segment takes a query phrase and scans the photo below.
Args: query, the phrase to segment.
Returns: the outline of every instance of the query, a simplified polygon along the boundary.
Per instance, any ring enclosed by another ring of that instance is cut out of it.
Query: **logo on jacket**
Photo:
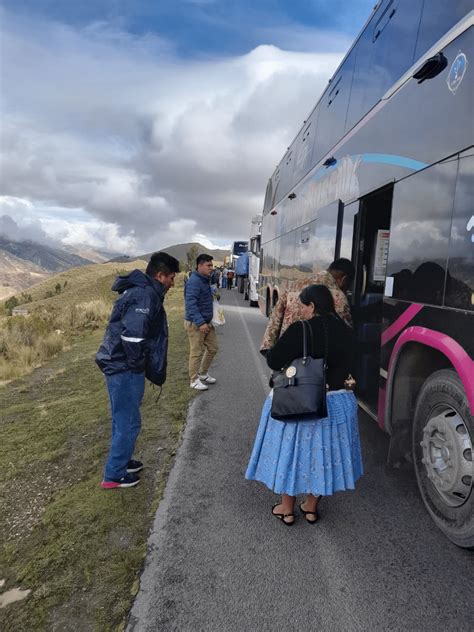
[[[135,311],[136,312],[138,313],[149,314],[150,310],[149,308],[136,308]]]
[[[461,83],[463,79],[468,65],[466,54],[459,52],[452,64],[447,78],[447,84],[450,91],[455,94]]]

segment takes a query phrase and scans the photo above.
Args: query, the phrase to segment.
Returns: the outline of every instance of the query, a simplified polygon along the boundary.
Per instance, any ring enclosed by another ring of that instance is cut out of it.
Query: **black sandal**
[[[286,526],[292,526],[295,522],[295,514],[293,513],[284,514],[278,513],[274,513],[274,508],[280,504],[282,503],[276,503],[276,504],[272,506],[272,508],[271,512],[273,516],[277,518]],[[292,522],[288,522],[284,519],[289,517],[293,517],[293,521]]]
[[[305,511],[302,507],[304,501],[299,504],[299,508],[300,512],[304,515],[305,520],[310,524],[314,524],[318,522],[320,519],[320,517],[316,506],[315,511]],[[310,519],[309,520],[308,515],[314,515],[316,519]],[[319,506],[319,502],[322,497],[320,495],[318,498],[318,504]]]

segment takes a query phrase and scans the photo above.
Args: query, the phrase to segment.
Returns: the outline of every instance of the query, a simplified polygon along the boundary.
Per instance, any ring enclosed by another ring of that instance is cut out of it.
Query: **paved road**
[[[441,632],[473,630],[473,553],[452,546],[433,526],[417,493],[415,480],[386,471],[387,438],[367,416],[361,414],[360,421],[366,472],[355,492],[341,493],[321,501],[321,523],[312,527],[301,519],[289,530],[269,515],[274,495],[259,483],[245,481],[243,477],[265,393],[268,372],[257,350],[266,322],[257,309],[249,307],[235,290],[223,291],[227,325],[219,332],[221,349],[213,369],[219,383],[196,399],[190,412],[186,433],[151,533],[147,563],[129,624],[129,632],[162,631],[193,631],[226,632],[281,630],[367,631],[398,630]]]

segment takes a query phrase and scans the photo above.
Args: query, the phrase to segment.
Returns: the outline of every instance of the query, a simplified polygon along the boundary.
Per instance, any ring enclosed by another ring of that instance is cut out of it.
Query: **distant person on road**
[[[271,313],[262,342],[260,349],[262,353],[275,345],[278,339],[294,321],[301,319],[302,307],[299,297],[300,291],[304,288],[312,284],[324,285],[330,290],[335,304],[335,311],[346,324],[352,327],[352,319],[349,304],[346,297],[346,293],[355,277],[355,268],[349,259],[339,258],[331,263],[327,271],[322,271],[299,281],[292,282],[290,289],[282,293]]]
[[[327,358],[327,400],[328,416],[322,419],[285,422],[273,419],[271,415],[272,393],[266,399],[252,452],[246,472],[246,479],[263,482],[269,489],[282,496],[281,502],[273,506],[271,513],[289,527],[295,523],[295,501],[297,495],[306,494],[306,499],[298,506],[307,523],[314,524],[319,520],[318,505],[321,497],[331,495],[336,492],[355,488],[355,483],[363,472],[357,417],[357,402],[351,389],[352,383],[350,377],[353,361],[353,331],[336,313],[331,292],[324,285],[311,285],[300,292],[301,316],[311,326],[313,346],[310,355],[314,358]],[[268,366],[274,370],[279,370],[303,355],[303,336],[301,324],[295,321],[266,354]]]
[[[110,449],[101,486],[105,489],[133,487],[139,483],[138,472],[144,468],[142,462],[132,459],[136,441],[141,427],[140,405],[143,397],[146,378],[156,385],[162,385],[166,379],[168,329],[164,303],[165,294],[174,284],[175,277],[179,270],[179,262],[167,253],[160,252],[152,254],[145,273],[137,269],[125,276],[119,276],[111,289],[119,293],[116,301],[101,345],[96,356],[96,362],[105,376],[110,402],[112,417],[112,435]]]
[[[230,290],[231,290],[233,285],[233,281],[235,274],[233,270],[231,269],[229,269],[227,273],[227,289]]]
[[[222,271],[222,289],[228,288],[227,287],[227,277],[228,271],[227,267],[224,267]]]
[[[190,348],[189,365],[190,387],[195,390],[202,391],[208,390],[208,385],[216,383],[217,379],[209,375],[208,371],[212,361],[218,350],[218,345],[216,333],[211,321],[213,317],[213,296],[210,284],[210,280],[213,270],[213,256],[202,254],[197,257],[196,268],[192,273],[184,289],[185,301],[185,316],[184,327],[189,339]]]

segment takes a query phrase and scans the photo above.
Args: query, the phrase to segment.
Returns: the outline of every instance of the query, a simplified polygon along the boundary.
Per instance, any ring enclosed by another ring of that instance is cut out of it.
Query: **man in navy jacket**
[[[185,319],[184,326],[189,338],[190,348],[189,366],[190,384],[192,389],[202,391],[208,389],[208,384],[214,384],[217,379],[208,375],[208,370],[213,359],[218,350],[216,333],[211,321],[213,316],[213,297],[209,281],[213,271],[213,256],[202,254],[197,257],[195,271],[193,271],[184,288],[185,298]]]
[[[174,280],[179,268],[179,261],[166,253],[159,252],[152,255],[145,273],[137,269],[125,276],[119,276],[111,289],[119,293],[116,301],[101,345],[96,356],[96,361],[106,378],[112,414],[112,434],[111,445],[101,485],[104,489],[131,487],[139,483],[137,472],[144,468],[141,462],[132,459],[136,440],[141,426],[140,407],[144,392],[145,378],[160,386],[166,381],[166,374],[168,338],[168,326],[163,304],[165,295],[169,288],[174,286]]]

